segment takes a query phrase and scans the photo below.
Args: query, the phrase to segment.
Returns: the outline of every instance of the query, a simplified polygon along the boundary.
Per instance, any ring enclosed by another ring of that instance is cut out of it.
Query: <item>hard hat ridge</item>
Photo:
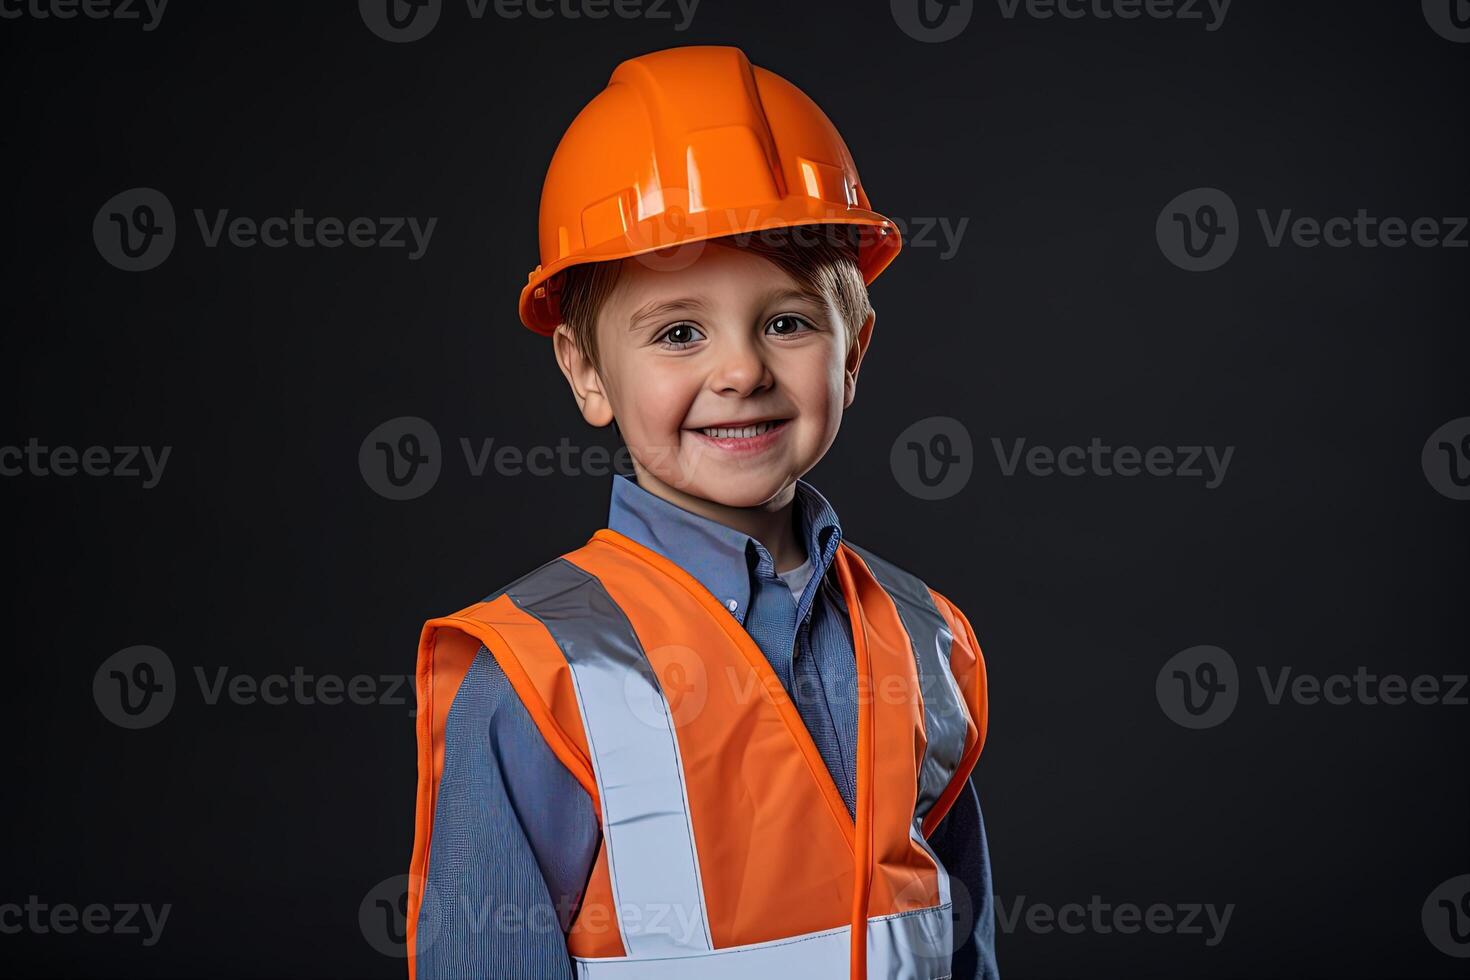
[[[549,336],[560,321],[557,274],[575,264],[625,258],[730,235],[808,224],[849,224],[863,231],[858,260],[865,282],[871,282],[900,249],[900,236],[892,221],[871,210],[850,153],[834,125],[814,102],[787,80],[751,64],[739,48],[723,46],[686,46],[653,52],[618,64],[605,88],[575,118],[556,149],[543,186],[540,213],[540,265],[530,273],[520,298],[521,321],[535,332]]]

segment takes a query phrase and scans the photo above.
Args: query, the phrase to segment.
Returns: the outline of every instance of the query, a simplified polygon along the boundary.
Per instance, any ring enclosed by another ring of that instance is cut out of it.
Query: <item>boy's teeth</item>
[[[703,428],[698,431],[715,438],[751,438],[767,431],[774,427],[777,423],[768,421],[749,426],[736,428],[723,427],[719,428]]]

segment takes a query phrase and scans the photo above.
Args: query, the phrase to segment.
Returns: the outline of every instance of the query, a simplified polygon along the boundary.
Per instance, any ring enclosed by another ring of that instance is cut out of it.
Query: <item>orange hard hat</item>
[[[624,258],[725,236],[800,225],[857,225],[858,265],[869,284],[900,250],[901,238],[895,223],[871,210],[849,151],[834,125],[812,100],[784,78],[751,64],[739,48],[724,46],[687,46],[658,51],[625,61],[614,70],[607,86],[574,119],[553,155],[543,187],[539,215],[540,261],[520,295],[519,310],[523,323],[538,334],[551,335],[560,322],[558,274],[573,265]]]

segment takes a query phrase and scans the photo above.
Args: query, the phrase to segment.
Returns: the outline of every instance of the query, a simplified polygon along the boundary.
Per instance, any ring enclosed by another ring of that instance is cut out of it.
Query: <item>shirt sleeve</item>
[[[446,721],[444,764],[433,818],[428,874],[418,926],[417,977],[428,980],[468,976],[568,980],[574,975],[564,933],[584,891],[600,835],[589,795],[553,754],[493,656],[482,645],[455,698]]]
[[[956,906],[955,923],[957,930],[974,920],[968,935],[955,937],[957,948],[952,960],[952,976],[957,980],[999,980],[995,951],[994,904],[988,846],[973,772],[952,806],[927,840],[950,875],[952,896]]]

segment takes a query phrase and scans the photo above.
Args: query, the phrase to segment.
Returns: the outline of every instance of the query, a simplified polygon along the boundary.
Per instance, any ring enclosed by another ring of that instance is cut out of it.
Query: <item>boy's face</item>
[[[788,503],[796,480],[820,460],[837,436],[843,410],[853,401],[857,370],[871,334],[872,322],[865,324],[849,356],[846,328],[829,298],[810,294],[777,265],[738,248],[710,245],[687,267],[667,272],[633,259],[625,261],[618,283],[599,312],[597,327],[601,372],[595,370],[574,352],[569,337],[558,337],[558,356],[589,423],[606,426],[614,417],[632,455],[639,485],[677,503],[693,497],[728,507],[748,508]],[[715,426],[752,426],[759,420],[777,420],[776,426],[755,436],[714,434],[702,430]]]

